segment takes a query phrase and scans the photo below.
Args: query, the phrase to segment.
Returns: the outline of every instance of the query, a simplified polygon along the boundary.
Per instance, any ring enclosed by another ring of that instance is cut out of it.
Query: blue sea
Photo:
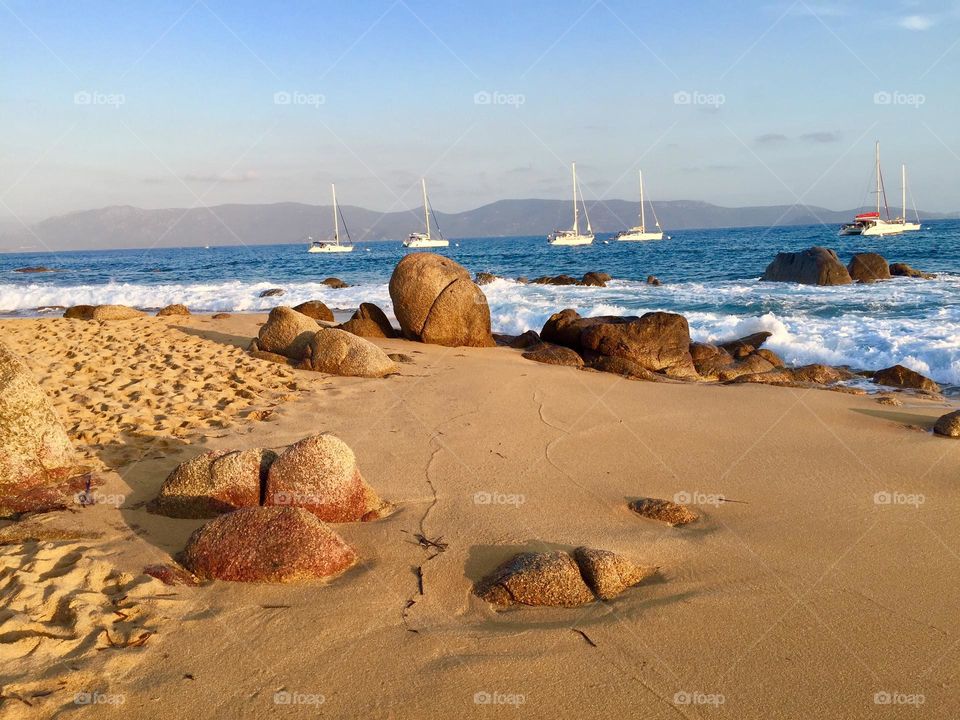
[[[816,226],[675,231],[664,241],[643,243],[605,243],[609,236],[599,235],[594,245],[576,248],[548,247],[544,237],[457,238],[442,252],[474,272],[490,272],[506,278],[565,273],[577,276],[592,270],[608,272],[616,279],[605,288],[526,285],[507,278],[485,286],[495,331],[513,333],[540,328],[552,313],[570,306],[584,315],[637,314],[660,309],[687,316],[695,341],[724,340],[763,329],[774,333],[767,345],[791,364],[818,362],[872,370],[900,362],[945,384],[960,387],[960,221],[932,221],[920,232],[889,238],[838,237],[835,227]],[[391,312],[387,283],[394,266],[406,252],[397,241],[359,244],[353,254],[307,254],[305,245],[0,254],[0,314],[37,315],[39,306],[114,303],[152,309],[180,301],[196,312],[252,312],[318,298],[336,310],[348,311],[368,300]],[[777,252],[800,250],[813,245],[835,248],[845,263],[854,252],[871,251],[938,275],[934,281],[900,279],[869,285],[818,287],[759,282],[758,278]],[[42,264],[59,272],[39,274],[14,273],[15,268]],[[332,275],[352,284],[349,289],[333,290],[319,282]],[[285,289],[284,298],[259,298],[261,291],[275,286]],[[664,283],[659,287],[648,286],[644,280],[652,273]]]

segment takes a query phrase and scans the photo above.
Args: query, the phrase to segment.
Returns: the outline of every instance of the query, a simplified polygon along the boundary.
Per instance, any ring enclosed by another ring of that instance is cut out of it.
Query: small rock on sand
[[[573,350],[562,346],[548,343],[541,343],[526,350],[522,355],[526,359],[541,363],[579,368],[584,366],[584,362],[580,355]]]
[[[336,533],[309,511],[295,507],[257,507],[243,509],[218,517],[192,533],[182,556],[183,565],[198,578],[243,582],[284,583],[332,577],[351,567],[358,559],[356,552]]]
[[[300,368],[342,376],[380,378],[398,372],[397,366],[382,349],[365,339],[343,330],[332,328],[318,330],[307,344]]]
[[[317,321],[334,322],[334,315],[327,305],[320,301],[316,300],[311,300],[295,306],[292,309],[309,317]]]
[[[697,520],[699,516],[694,512],[685,506],[668,500],[652,498],[639,498],[629,503],[629,508],[634,512],[644,517],[666,523],[672,526],[679,526],[688,524]]]
[[[573,555],[585,581],[599,599],[608,601],[657,572],[657,567],[638,566],[621,555],[607,550],[595,549],[581,546],[574,550]]]
[[[956,438],[960,438],[960,410],[951,412],[940,417],[936,422],[934,428],[934,433],[943,437]]]
[[[94,321],[105,321],[124,320],[144,317],[144,313],[130,307],[119,305],[99,305],[95,306],[79,305],[67,309],[64,314],[64,318]]]
[[[157,312],[157,317],[170,316],[187,316],[192,315],[190,311],[184,304],[172,304],[174,305],[169,305],[161,309]]]
[[[296,359],[303,359],[306,349],[313,337],[322,327],[311,318],[288,307],[280,306],[271,311],[265,324],[260,328],[258,336],[258,349]]]
[[[361,337],[369,337],[392,338],[398,337],[400,333],[394,329],[384,311],[376,305],[371,303],[361,303],[358,309],[349,320],[339,326],[343,330]]]

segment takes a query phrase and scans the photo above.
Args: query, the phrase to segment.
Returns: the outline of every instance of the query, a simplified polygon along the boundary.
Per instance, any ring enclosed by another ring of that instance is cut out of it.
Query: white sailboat
[[[875,161],[876,186],[875,193],[877,197],[875,211],[858,214],[852,223],[846,224],[841,227],[839,235],[883,236],[900,234],[908,230],[920,230],[920,223],[907,223],[905,218],[906,214],[906,173],[905,166],[902,167],[902,188],[904,217],[891,218],[884,185],[880,160],[880,141],[876,142]],[[881,207],[885,212],[885,219],[881,213]]]
[[[583,207],[587,222],[586,234],[581,234],[579,227],[579,209],[578,200],[583,201],[576,178],[576,164],[575,161],[572,165],[573,189],[573,227],[568,230],[556,230],[547,238],[550,245],[567,246],[589,245],[593,243],[594,237],[585,203]]]
[[[664,236],[655,212],[651,203],[651,210],[654,216],[656,231],[648,232],[646,228],[645,218],[644,197],[644,188],[642,174],[640,170],[639,175],[640,199],[640,225],[620,232],[616,236],[616,241],[639,241],[662,240]]]
[[[425,218],[425,233],[411,233],[403,243],[403,246],[409,248],[432,248],[445,247],[449,246],[449,241],[442,237],[433,237],[431,234],[430,211],[430,205],[428,199],[425,180],[422,177],[422,183],[423,199]],[[437,229],[439,234],[440,230],[438,225]]]
[[[341,218],[336,197],[335,185],[331,184],[333,204],[334,226],[334,239],[327,241],[315,241],[308,237],[311,242],[308,253],[337,253],[352,252],[354,248],[352,242],[346,243],[341,243],[340,238],[340,222]],[[344,221],[344,229],[347,233],[349,241],[349,234]]]

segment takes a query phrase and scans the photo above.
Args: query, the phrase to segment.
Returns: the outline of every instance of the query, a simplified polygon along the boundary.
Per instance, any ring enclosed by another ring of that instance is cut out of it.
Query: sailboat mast
[[[875,159],[877,183],[876,192],[877,197],[876,206],[876,210],[879,217],[882,189],[882,183],[880,161],[880,145],[878,140],[875,147]]]
[[[645,221],[644,198],[644,189],[642,177],[642,171],[638,171],[639,175],[640,197],[640,213],[641,227],[645,233]]]
[[[335,244],[340,245],[338,207],[336,197],[335,185],[331,184],[333,204],[333,208],[335,231]]]
[[[906,216],[907,218],[906,209],[906,169],[905,164],[902,167],[902,217],[905,224],[906,222]]]
[[[576,169],[576,163],[572,162],[573,195],[574,223],[573,229],[576,235],[579,235],[579,211],[577,201],[577,192]]]
[[[429,207],[428,203],[426,186],[425,182],[425,178],[422,178],[422,184],[423,200],[425,215],[425,219],[426,233],[427,239],[430,239],[430,232]]]

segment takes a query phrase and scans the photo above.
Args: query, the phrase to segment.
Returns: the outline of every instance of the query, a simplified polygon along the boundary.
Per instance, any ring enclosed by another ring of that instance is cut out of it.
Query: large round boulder
[[[276,452],[257,448],[239,451],[207,451],[179,465],[164,482],[157,497],[149,506],[150,511],[172,517],[185,518],[199,518],[212,517],[241,508],[260,505],[261,484],[265,480],[269,466],[276,459]]]
[[[853,256],[848,266],[848,271],[851,277],[855,282],[868,283],[891,278],[890,268],[887,260],[877,253],[858,253]]]
[[[770,281],[792,282],[815,285],[837,285],[848,284],[852,282],[849,272],[839,259],[835,251],[821,247],[812,247],[806,250],[794,253],[784,252],[779,253],[766,269],[761,280]]]
[[[449,258],[431,253],[412,253],[401,260],[394,270],[389,285],[389,290],[398,322],[405,337],[427,343],[451,346],[493,347],[495,343],[491,335],[490,314],[486,298],[467,270]]]
[[[943,437],[960,438],[960,409],[946,414],[940,417],[936,422],[934,428],[934,433]]]
[[[346,570],[358,560],[357,554],[341,537],[313,514],[297,507],[256,507],[242,509],[218,517],[195,531],[191,536],[181,557],[184,566],[198,578],[243,582],[282,583],[328,578]]]
[[[288,307],[280,306],[271,311],[266,322],[260,329],[257,342],[259,350],[280,355],[298,360],[303,358],[307,347],[313,337],[320,328],[319,324],[313,319]]]
[[[367,340],[344,330],[333,328],[326,328],[316,332],[307,345],[301,367],[305,369],[342,376],[380,378],[399,371],[398,367],[383,350]]]
[[[345,442],[330,434],[321,434],[306,438],[286,448],[272,464],[268,473],[264,499],[264,505],[303,507],[325,521],[335,523],[374,520],[389,513],[390,506],[382,501],[362,477],[353,452]]]
[[[83,470],[77,466],[73,449],[64,427],[48,399],[27,368],[8,346],[0,342],[0,517],[28,511],[60,506],[69,492],[83,489],[83,484],[71,483],[72,479]]]

